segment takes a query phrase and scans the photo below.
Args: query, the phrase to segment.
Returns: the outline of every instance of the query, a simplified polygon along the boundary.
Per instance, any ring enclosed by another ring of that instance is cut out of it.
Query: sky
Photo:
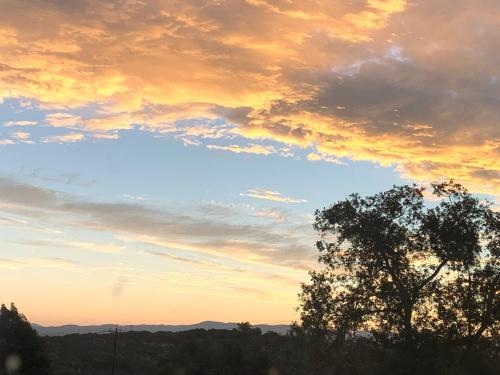
[[[497,0],[425,1],[385,0],[229,0],[140,1],[136,0],[0,0],[0,295],[3,303],[15,302],[31,321],[44,325],[116,323],[121,324],[161,323],[170,324],[191,323],[207,320],[262,323],[287,323],[298,318],[298,292],[316,263],[314,212],[346,197],[349,193],[372,194],[400,184],[426,184],[453,178],[498,207],[500,200],[500,29],[500,4]]]

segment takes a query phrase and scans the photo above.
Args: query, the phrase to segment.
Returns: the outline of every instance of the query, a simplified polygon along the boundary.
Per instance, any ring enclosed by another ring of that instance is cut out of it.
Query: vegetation
[[[424,188],[413,186],[400,186],[364,199],[356,194],[321,211],[316,212],[315,228],[321,233],[323,239],[316,244],[321,254],[318,260],[325,266],[322,270],[310,273],[313,283],[303,286],[302,297],[302,325],[306,332],[336,336],[339,341],[365,330],[381,343],[401,343],[413,349],[424,341],[433,340],[441,344],[472,345],[482,339],[497,340],[500,326],[500,213],[492,211],[490,205],[481,202],[460,185],[451,182],[433,185],[433,193],[436,203],[434,207],[427,208],[424,204]]]
[[[305,334],[298,329],[286,336],[273,333],[262,334],[258,329],[241,329],[234,330],[197,330],[172,333],[127,332],[118,334],[116,375],[332,375],[447,375],[491,375],[500,373],[500,364],[497,353],[486,343],[482,342],[470,349],[430,344],[416,353],[402,353],[395,348],[381,345],[367,338],[359,337],[339,344],[325,337]],[[46,337],[55,375],[109,375],[111,370],[114,334],[78,334],[58,337]]]
[[[24,315],[20,314],[13,303],[9,309],[3,304],[0,309],[0,374],[39,375],[45,375],[50,374],[50,367],[48,358],[42,340],[28,322]]]

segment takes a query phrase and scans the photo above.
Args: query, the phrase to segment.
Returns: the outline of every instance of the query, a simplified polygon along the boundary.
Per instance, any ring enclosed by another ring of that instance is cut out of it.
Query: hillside
[[[142,332],[142,331],[154,333],[159,332],[179,332],[199,329],[212,330],[210,329],[225,330],[232,330],[238,328],[238,323],[229,323],[213,321],[204,321],[199,323],[187,325],[119,325],[119,332]],[[61,336],[73,334],[108,333],[114,331],[117,326],[113,324],[91,325],[73,325],[51,326],[44,326],[32,323],[32,327],[42,336]],[[252,326],[259,329],[262,333],[273,332],[280,334],[286,334],[290,328],[288,325],[277,325],[261,324]]]

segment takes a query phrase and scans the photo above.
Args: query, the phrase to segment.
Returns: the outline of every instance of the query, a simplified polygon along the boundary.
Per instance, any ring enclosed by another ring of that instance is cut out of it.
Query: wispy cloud
[[[270,219],[276,222],[282,223],[287,222],[290,218],[290,213],[285,209],[281,207],[256,207],[253,205],[248,204],[220,202],[214,200],[202,205],[200,208],[203,213],[215,217],[225,218],[239,216],[243,215],[244,217],[251,216]]]
[[[5,177],[0,177],[0,201],[4,206],[4,210],[21,215],[26,211],[39,218],[48,216],[53,220],[59,220],[62,225],[68,225],[87,230],[125,235],[139,241],[172,249],[177,249],[228,258],[241,262],[257,263],[263,265],[296,269],[304,269],[314,263],[314,250],[310,245],[310,239],[306,232],[298,232],[292,228],[260,224],[241,224],[207,216],[191,215],[140,204],[118,203],[100,203],[83,200],[52,190],[24,184]],[[277,200],[287,202],[302,202],[276,194],[269,194]]]
[[[228,138],[228,130],[227,126],[220,126],[198,125],[189,126],[178,129],[181,130],[184,137],[193,137],[207,139],[213,139]]]
[[[47,143],[73,143],[81,141],[85,139],[85,135],[81,133],[67,133],[69,134],[60,135],[56,135],[42,138],[42,142]]]
[[[144,197],[136,195],[127,194],[123,194],[122,197],[133,200],[144,201],[145,199]]]
[[[258,217],[261,217],[271,219],[278,222],[285,222],[287,221],[289,217],[288,213],[284,210],[277,208],[271,207],[273,208],[269,208],[257,209],[254,211],[254,215]]]
[[[246,146],[232,145],[228,146],[212,145],[207,145],[207,148],[213,150],[218,150],[229,151],[235,153],[243,153],[263,155],[270,155],[276,153],[276,149],[272,146],[267,146],[255,144],[251,144]]]
[[[26,132],[15,132],[10,134],[12,135],[11,136],[19,140],[26,140],[30,138],[30,133]]]
[[[73,269],[79,266],[78,263],[62,258],[52,257],[42,258],[20,258],[10,259],[0,258],[0,268],[14,269],[37,268],[54,268]]]
[[[58,112],[54,113],[50,113],[45,116],[45,121],[50,125],[54,127],[73,127],[81,123],[81,120],[79,116],[69,113],[63,113]]]
[[[308,201],[304,199],[294,198],[283,195],[279,192],[258,188],[253,189],[249,189],[244,193],[240,193],[240,196],[245,196],[254,198],[279,202],[292,203],[303,203]]]
[[[38,124],[38,122],[37,121],[19,120],[17,121],[10,121],[4,122],[4,126],[9,127],[17,126],[21,127],[28,126],[34,126]]]
[[[60,237],[56,240],[25,240],[11,241],[9,242],[25,246],[49,248],[60,248],[81,250],[87,252],[94,252],[108,254],[114,254],[123,253],[127,249],[125,246],[115,243],[104,243],[85,241],[76,241],[64,237]]]
[[[94,139],[105,140],[112,140],[120,138],[118,137],[120,136],[116,133],[96,133],[92,134],[92,136]]]
[[[33,223],[27,220],[16,218],[18,217],[8,217],[4,216],[0,218],[0,224],[6,225],[13,226],[28,232],[33,232],[48,233],[53,235],[56,234],[61,234],[62,232],[58,230],[41,225]]]
[[[325,161],[331,163],[340,165],[345,164],[343,161],[330,154],[326,153],[309,153],[307,156],[307,160],[314,161]]]

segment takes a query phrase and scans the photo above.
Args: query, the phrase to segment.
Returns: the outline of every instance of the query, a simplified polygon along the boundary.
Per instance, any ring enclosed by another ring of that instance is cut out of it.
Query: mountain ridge
[[[112,324],[84,325],[69,324],[57,326],[44,326],[33,323],[32,327],[37,331],[40,336],[61,336],[73,334],[108,333],[113,332],[117,326],[120,332],[140,331],[155,332],[177,332],[198,329],[203,329],[207,330],[214,329],[222,329],[231,330],[238,327],[238,323],[211,321],[202,321],[202,322],[191,324],[170,325],[164,324],[143,324],[121,325]],[[262,333],[275,332],[279,334],[285,334],[291,329],[289,325],[257,324],[252,327],[261,329]]]

